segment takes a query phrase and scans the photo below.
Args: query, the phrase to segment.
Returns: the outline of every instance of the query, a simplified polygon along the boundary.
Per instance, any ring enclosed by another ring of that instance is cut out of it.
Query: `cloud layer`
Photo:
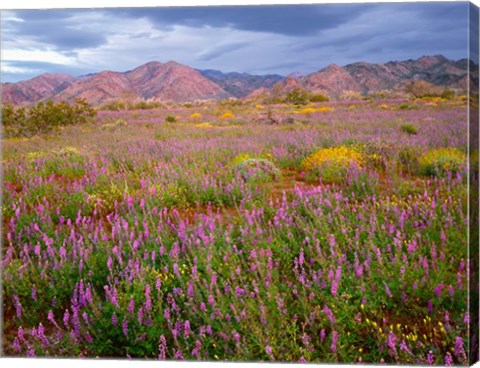
[[[164,62],[172,60],[197,68],[265,74],[269,73],[288,74],[292,72],[311,73],[331,63],[342,65],[357,61],[380,62],[413,58],[428,54],[441,54],[453,59],[467,58],[468,2],[447,3],[320,4],[316,5],[179,7],[70,10],[26,10],[2,12],[2,82],[13,82],[29,78],[45,72],[59,72],[79,75],[106,70],[124,71],[153,60]]]

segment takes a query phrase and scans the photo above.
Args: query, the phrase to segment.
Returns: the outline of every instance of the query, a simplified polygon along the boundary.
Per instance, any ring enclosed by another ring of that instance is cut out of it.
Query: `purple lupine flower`
[[[20,353],[21,349],[21,347],[19,341],[17,337],[15,337],[13,342],[13,346],[15,350],[19,353]]]
[[[87,313],[85,312],[83,312],[82,315],[82,317],[84,321],[88,326],[89,323],[89,318]]]
[[[160,337],[159,350],[158,360],[165,360],[166,356],[166,353],[167,343],[165,338],[164,335],[161,335]]]
[[[389,350],[389,354],[392,355],[392,356],[397,354],[396,345],[396,335],[392,333],[389,333],[388,335],[387,342],[387,346]]]
[[[34,349],[32,348],[31,348],[27,350],[27,357],[36,357],[36,354]]]
[[[383,285],[385,286],[385,290],[387,297],[392,298],[393,295],[392,294],[387,284]]]
[[[179,349],[175,351],[175,359],[179,360],[183,360],[184,359],[183,356],[182,351]]]
[[[33,300],[36,301],[37,301],[37,294],[36,287],[34,286],[32,286],[31,291],[31,295]]]
[[[47,317],[48,321],[49,321],[53,324],[56,325],[56,323],[54,319],[54,316],[52,310],[49,310]]]
[[[337,349],[337,344],[339,335],[337,331],[333,331],[331,337],[331,350],[335,352]]]
[[[20,341],[25,342],[24,333],[23,327],[20,326],[17,331],[17,335]]]
[[[116,313],[113,313],[112,316],[112,324],[116,327],[118,323],[118,319]]]
[[[132,316],[134,314],[135,306],[135,302],[133,297],[131,297],[129,303],[127,310]]]
[[[69,326],[69,323],[70,315],[68,310],[65,310],[64,316],[63,317],[63,321],[66,328],[70,327]]]
[[[427,303],[427,308],[429,313],[432,313],[433,311],[433,303],[430,299]]]
[[[451,298],[452,297],[453,299],[455,292],[455,291],[452,285],[449,285],[447,291],[448,289],[448,292]]]
[[[335,318],[333,312],[325,305],[324,309],[323,307],[323,312],[325,313],[332,324],[335,323]]]
[[[216,305],[215,304],[214,298],[213,295],[209,295],[208,298],[208,303],[212,306]]]
[[[404,351],[410,355],[412,355],[412,354],[405,341],[406,340],[402,340],[400,344],[400,350]]]
[[[320,332],[320,340],[323,341],[325,339],[326,335],[326,333],[324,329],[323,328]]]
[[[464,348],[464,342],[462,338],[457,336],[455,340],[455,344],[454,346],[455,352],[455,356],[462,361],[464,361],[466,358],[466,354]]]
[[[446,356],[445,357],[445,366],[453,366],[453,359],[450,353],[451,352],[447,352]]]
[[[426,359],[426,363],[429,365],[433,365],[434,363],[434,355],[431,350],[430,352],[429,350],[429,354],[428,352]]]
[[[186,320],[184,324],[184,336],[187,337],[191,332],[190,321]]]
[[[338,282],[337,280],[333,280],[331,286],[331,294],[332,296],[336,296],[338,291]]]
[[[272,354],[272,347],[269,345],[267,345],[265,349],[266,353],[271,356]]]
[[[151,297],[150,296],[150,292],[151,290],[150,285],[147,284],[145,290],[145,300],[146,298],[145,304],[145,308],[146,310],[150,310],[152,305]]]
[[[435,287],[434,289],[434,293],[438,299],[441,295],[443,290],[444,285],[445,284],[441,283]]]
[[[244,296],[245,294],[245,290],[242,288],[238,286],[236,286],[235,289],[236,294],[238,298],[240,298]]]
[[[19,299],[18,295],[14,295],[14,304],[16,311],[16,317],[19,319],[21,319],[22,315],[22,307],[20,302]]]
[[[141,326],[143,322],[143,307],[140,307],[138,310],[137,317],[138,322]]]
[[[127,337],[128,339],[128,322],[125,317],[124,317],[122,326],[123,332],[126,338]]]

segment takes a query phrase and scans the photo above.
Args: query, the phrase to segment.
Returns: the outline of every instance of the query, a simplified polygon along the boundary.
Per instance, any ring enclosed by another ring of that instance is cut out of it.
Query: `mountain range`
[[[115,99],[166,100],[181,102],[212,99],[217,100],[229,98],[279,97],[284,95],[295,88],[300,88],[309,92],[326,94],[331,98],[340,98],[343,92],[352,92],[364,95],[380,90],[399,90],[407,84],[417,80],[423,80],[439,87],[466,90],[468,85],[478,85],[478,66],[472,63],[470,76],[468,72],[468,59],[450,60],[441,55],[419,57],[417,60],[393,61],[382,64],[359,62],[342,67],[332,64],[316,72],[306,75],[293,73],[286,77],[274,74],[266,75],[254,75],[243,73],[225,73],[214,70],[196,70],[188,66],[172,61],[165,63],[153,61],[126,72],[105,71],[78,77],[62,74],[43,74],[29,80],[15,83],[5,83],[1,85],[2,101],[20,106],[33,104],[50,99],[56,101],[71,101],[77,98],[83,98],[92,105],[99,105]]]

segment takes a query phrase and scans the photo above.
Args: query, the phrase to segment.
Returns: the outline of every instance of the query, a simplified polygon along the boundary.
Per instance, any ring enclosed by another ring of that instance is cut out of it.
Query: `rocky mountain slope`
[[[245,73],[237,73],[235,72],[225,73],[215,70],[198,70],[202,75],[217,84],[234,97],[239,98],[243,98],[255,90],[261,88],[269,88],[285,77],[276,74],[262,75],[253,75]]]
[[[196,70],[188,66],[171,61],[166,63],[150,62],[126,72],[104,71],[83,76],[78,78],[63,74],[44,74],[27,81],[2,84],[2,101],[19,105],[31,105],[48,99],[71,101],[76,98],[85,98],[90,104],[99,105],[113,99],[140,99],[171,100],[177,102],[184,102],[197,100],[254,97],[281,97],[295,88],[300,88],[313,93],[327,94],[330,98],[340,98],[344,92],[349,92],[365,94],[383,90],[400,90],[413,81],[422,80],[444,88],[466,90],[468,84],[478,85],[478,66],[470,62],[471,76],[468,75],[469,62],[465,59],[454,61],[439,55],[422,57],[416,60],[394,61],[383,64],[375,64],[359,62],[342,67],[332,64],[314,73],[306,75],[292,74],[285,78],[274,74],[261,76],[242,73],[224,73],[214,70]]]
[[[199,99],[220,99],[229,97],[229,94],[216,84],[212,82],[190,67],[172,61],[167,63],[153,62],[148,63],[126,72],[122,73],[107,71],[77,81],[54,97],[54,100],[65,100],[69,101],[75,98],[83,98],[92,104],[97,105],[109,100],[121,98],[128,98],[166,100],[172,100],[178,102],[192,101]]]
[[[59,93],[68,87],[78,79],[66,74],[51,74],[43,74],[27,81],[23,81],[16,83],[6,83],[1,85],[2,101],[9,102],[15,105],[23,105],[49,98]]]
[[[333,98],[339,98],[343,92],[350,91],[365,95],[372,92],[384,90],[401,90],[408,84],[416,80],[423,80],[440,87],[466,90],[468,83],[478,85],[478,66],[472,65],[474,72],[468,77],[468,63],[466,59],[456,61],[450,60],[440,55],[434,56],[424,56],[416,60],[394,61],[383,64],[374,64],[363,62],[358,62],[342,67],[333,64],[317,72],[304,76],[296,77],[292,76],[278,82],[271,89],[260,89],[251,93],[248,97],[257,97],[261,96],[272,97],[280,97],[297,87],[312,93],[321,93]]]

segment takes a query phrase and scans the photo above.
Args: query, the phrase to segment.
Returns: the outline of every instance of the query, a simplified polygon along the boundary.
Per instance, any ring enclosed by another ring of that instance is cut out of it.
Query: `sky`
[[[346,65],[358,61],[380,63],[396,60],[415,59],[423,55],[441,54],[455,60],[467,57],[468,2],[432,2],[428,3],[381,3],[319,4],[187,7],[70,9],[6,10],[1,12],[1,82],[14,82],[28,79],[43,73],[66,73],[76,76],[107,70],[126,71],[153,60],[167,62],[171,60],[200,69],[214,69],[226,72],[244,72],[254,74],[274,74],[287,75],[293,72],[307,74],[317,71],[330,64]]]

